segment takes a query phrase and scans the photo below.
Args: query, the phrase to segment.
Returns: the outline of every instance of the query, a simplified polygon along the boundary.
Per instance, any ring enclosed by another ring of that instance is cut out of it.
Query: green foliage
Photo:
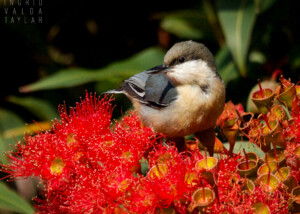
[[[10,102],[19,105],[23,107],[35,115],[39,118],[43,120],[51,120],[58,117],[57,111],[55,107],[55,110],[52,105],[46,101],[44,100],[33,97],[23,97],[25,98],[14,96],[10,96],[6,99]]]
[[[254,1],[255,3],[255,9],[257,12],[258,13],[262,13],[266,11],[268,9],[274,4],[276,0],[267,0],[269,1],[261,0],[256,0]]]
[[[161,28],[177,36],[182,39],[201,39],[205,38],[210,31],[209,24],[206,16],[198,10],[183,10],[181,11],[176,11],[161,15],[162,17],[159,16],[160,20],[161,18],[160,24]]]
[[[256,16],[254,2],[250,0],[233,0],[229,1],[223,0],[218,0],[218,14],[225,36],[226,42],[239,69],[241,75],[244,77],[247,75],[247,69],[246,62],[248,51],[250,41],[253,27],[255,22]]]
[[[216,56],[217,68],[218,66],[219,73],[223,80],[226,85],[232,80],[234,80],[238,78],[239,76],[238,70],[237,70],[235,65],[233,61],[229,50],[227,46],[223,46],[219,51]]]
[[[142,175],[143,174],[145,177],[149,169],[149,164],[147,160],[143,157],[140,161]]]
[[[232,0],[234,1],[218,0],[215,4],[206,0],[201,8],[190,10],[183,10],[171,11],[167,13],[158,13],[152,17],[160,21],[159,24],[162,29],[171,34],[176,36],[181,39],[204,39],[215,42],[217,40],[220,46],[216,56],[219,72],[226,84],[231,81],[246,77],[249,69],[248,63],[249,49],[256,19],[258,15],[268,10],[273,5],[275,1],[247,0]],[[103,68],[95,69],[91,69],[76,67],[61,69],[54,73],[35,82],[20,88],[20,91],[25,92],[73,87],[93,82],[97,82],[95,89],[99,91],[105,91],[119,86],[122,81],[132,75],[156,65],[161,64],[164,53],[161,49],[155,48],[149,48],[125,60],[114,62]],[[259,51],[253,51],[251,54],[251,62],[264,63],[265,55]],[[215,40],[210,39],[215,36]]]
[[[117,83],[121,83],[123,79],[125,79],[141,71],[159,64],[162,64],[164,54],[162,50],[158,48],[152,47],[154,48],[149,48],[132,57],[128,59],[113,63],[104,68],[95,70],[90,70],[82,68],[72,68],[64,70],[59,71],[56,73],[29,85],[23,86],[20,90],[24,92],[29,92],[41,90],[53,89],[71,87],[83,84],[90,82],[99,81],[103,81],[105,85],[105,81]]]
[[[24,126],[24,125],[25,122],[16,114],[15,113],[5,109],[0,109],[0,156],[0,161],[3,163],[7,163],[7,161],[4,156],[4,152],[11,150],[13,148],[9,145],[13,145],[16,143],[15,138],[14,140],[15,135],[10,135],[4,134],[9,130],[17,127]]]
[[[30,214],[34,213],[34,211],[32,207],[30,206],[28,202],[27,202],[22,198],[15,192],[9,188],[7,186],[4,182],[0,182],[0,209],[26,214]]]
[[[239,153],[243,155],[243,150],[245,150],[245,152],[252,152],[256,153],[259,157],[263,158],[265,155],[265,153],[257,146],[253,143],[249,143],[248,141],[237,141],[235,144],[235,146],[233,151],[236,155],[237,154]],[[227,149],[229,149],[229,143],[224,143],[224,147]]]

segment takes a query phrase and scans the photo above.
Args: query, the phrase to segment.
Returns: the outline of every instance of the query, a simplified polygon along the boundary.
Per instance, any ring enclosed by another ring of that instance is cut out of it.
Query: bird
[[[120,88],[110,90],[104,93],[124,94],[132,101],[133,106],[143,125],[150,127],[156,132],[166,135],[168,139],[173,140],[178,148],[184,147],[185,140],[185,136],[193,134],[201,143],[205,147],[211,156],[213,156],[215,139],[215,126],[217,119],[223,110],[225,102],[225,86],[223,81],[217,71],[217,66],[213,55],[209,49],[203,44],[191,40],[176,43],[168,50],[164,57],[163,64],[154,67],[137,74],[124,81]]]

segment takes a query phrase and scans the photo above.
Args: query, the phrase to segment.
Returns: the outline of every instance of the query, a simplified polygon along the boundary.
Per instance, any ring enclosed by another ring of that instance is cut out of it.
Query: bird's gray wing
[[[178,95],[177,89],[175,88],[167,77],[164,73],[158,73],[150,75],[146,82],[145,89],[145,95],[144,100],[146,100],[149,106],[156,108],[165,107],[169,105],[172,101],[176,100],[176,99]]]
[[[145,93],[145,88],[146,80],[148,79],[149,75],[147,72],[148,71],[145,71],[137,74],[126,80],[124,80],[124,82],[120,88],[115,89],[104,92],[105,93],[113,93],[117,94],[126,92],[126,93],[132,97],[139,99],[139,98],[144,97]]]
[[[155,108],[160,108],[168,106],[169,104],[177,98],[177,91],[163,72],[159,72],[161,68],[158,66],[143,72],[139,73],[124,81],[123,85],[118,89],[113,90],[106,93],[122,93],[124,92],[130,96],[138,100],[142,103],[148,106]]]
[[[145,95],[146,82],[150,75],[147,71],[139,73],[124,81],[123,85],[121,87],[126,93],[132,97],[133,97],[140,100],[141,99],[146,96]]]
[[[130,96],[138,99],[144,97],[145,95],[145,88],[146,82],[150,75],[150,74],[160,72],[164,67],[163,65],[159,65],[140,73],[139,73],[124,81],[123,85],[119,88],[111,90],[104,92],[105,93],[113,93],[117,94],[126,92]]]

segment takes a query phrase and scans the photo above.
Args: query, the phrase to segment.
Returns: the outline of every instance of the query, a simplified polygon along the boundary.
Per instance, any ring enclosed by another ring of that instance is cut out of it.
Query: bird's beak
[[[170,66],[162,65],[158,65],[160,66],[156,66],[147,70],[146,72],[150,74],[153,74],[162,72],[166,72],[169,67]]]

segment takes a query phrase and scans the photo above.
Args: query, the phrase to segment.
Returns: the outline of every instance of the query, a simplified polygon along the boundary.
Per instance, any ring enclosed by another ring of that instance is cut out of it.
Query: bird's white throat
[[[200,85],[207,84],[208,80],[216,77],[215,72],[210,68],[206,62],[200,59],[196,60],[193,60],[189,61],[176,65],[168,71],[166,75],[171,81],[174,85],[196,84]]]

